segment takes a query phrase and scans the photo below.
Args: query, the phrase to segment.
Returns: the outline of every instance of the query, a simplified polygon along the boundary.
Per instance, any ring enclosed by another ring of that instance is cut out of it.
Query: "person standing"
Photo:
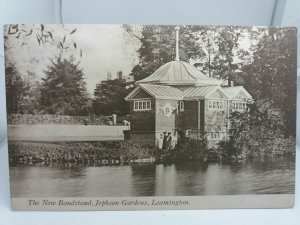
[[[168,133],[167,146],[167,150],[171,150],[172,148],[172,137],[170,132]]]
[[[168,135],[167,137],[167,132],[163,132],[163,139],[162,150],[166,150],[167,148],[167,141]]]

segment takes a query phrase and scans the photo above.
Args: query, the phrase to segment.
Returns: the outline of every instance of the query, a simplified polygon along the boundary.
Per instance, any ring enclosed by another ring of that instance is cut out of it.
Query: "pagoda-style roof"
[[[221,81],[208,77],[198,70],[198,69],[186,62],[177,60],[173,61],[167,63],[163,65],[152,74],[148,77],[135,83],[139,84],[157,84],[175,86],[211,86],[220,85]]]
[[[130,100],[134,100],[138,99],[137,95],[141,90],[148,94],[152,97],[158,99],[184,100],[208,99],[223,98],[221,99],[240,100],[242,99],[251,101],[252,97],[242,86],[230,87],[223,87],[215,85],[216,86],[192,86],[183,88],[179,88],[166,85],[139,84],[136,88],[125,97],[125,100],[129,101]]]

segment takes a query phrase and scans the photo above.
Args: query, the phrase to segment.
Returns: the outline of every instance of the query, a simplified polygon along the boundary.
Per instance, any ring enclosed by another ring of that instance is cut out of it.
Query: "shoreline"
[[[81,163],[96,162],[104,165],[137,162],[151,162],[155,161],[155,154],[157,154],[158,149],[154,147],[137,145],[127,142],[108,142],[104,141],[90,142],[22,142],[8,141],[9,151],[9,160],[10,164],[42,163],[43,162],[53,163],[66,162],[77,163],[75,162]]]
[[[191,152],[185,152],[185,149],[176,148],[168,151],[158,149],[157,147],[139,145],[129,142],[123,141],[113,142],[115,141],[79,142],[27,142],[14,141],[8,140],[9,152],[9,165],[17,165],[56,164],[71,163],[85,165],[93,164],[99,166],[122,165],[145,163],[174,163],[188,161],[199,161],[205,164],[209,162],[244,162],[252,159],[231,156],[228,158],[223,158],[211,149],[201,148]],[[263,159],[258,159],[256,160],[274,159],[284,157],[290,157],[295,158],[295,155],[285,155],[278,157],[267,157]]]

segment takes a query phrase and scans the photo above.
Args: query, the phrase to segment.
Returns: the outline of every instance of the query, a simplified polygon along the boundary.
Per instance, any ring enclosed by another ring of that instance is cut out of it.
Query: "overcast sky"
[[[9,61],[13,61],[25,78],[28,71],[35,73],[38,80],[45,75],[43,71],[50,62],[50,58],[53,58],[59,54],[59,50],[57,46],[67,33],[64,46],[68,47],[63,51],[66,57],[73,55],[75,59],[80,62],[80,66],[83,70],[86,77],[87,89],[92,94],[96,84],[107,77],[107,72],[111,72],[114,79],[118,71],[122,70],[125,76],[129,74],[133,66],[138,63],[138,56],[137,51],[141,45],[138,40],[129,36],[127,32],[119,25],[66,25],[63,27],[60,25],[45,25],[45,31],[52,31],[54,38],[54,44],[48,44],[39,46],[36,36],[34,32],[39,33],[41,28],[39,24],[32,28],[34,35],[29,35],[23,38],[16,38],[12,35],[8,43],[9,47],[5,55],[9,58]],[[25,30],[29,33],[33,25],[27,25]],[[76,28],[76,32],[70,35],[70,32]],[[77,48],[75,49],[73,45],[76,41]],[[80,56],[80,50],[82,50],[82,59]]]
[[[43,29],[45,34],[51,33],[53,37],[53,42],[39,45],[36,37],[41,34],[41,25],[19,25],[19,31],[13,35],[9,35],[8,41],[6,42],[8,47],[5,53],[7,58],[16,65],[21,74],[25,79],[28,78],[28,71],[36,75],[35,79],[31,78],[31,80],[39,80],[45,75],[44,71],[50,63],[52,59],[60,54],[60,50],[58,47],[62,41],[64,49],[62,52],[63,57],[69,57],[72,55],[76,61],[80,63],[80,67],[83,71],[86,79],[88,93],[89,92],[92,96],[97,83],[103,80],[107,79],[107,72],[112,73],[112,79],[116,78],[116,73],[121,70],[125,76],[129,74],[131,70],[138,62],[138,55],[137,51],[141,44],[138,39],[129,35],[122,27],[122,25],[44,25]],[[240,41],[240,47],[249,51],[250,43],[250,38],[247,36]],[[24,30],[19,38],[16,38],[21,30]],[[204,42],[203,49],[205,50],[206,44]],[[234,58],[235,62],[239,62],[237,58]],[[76,42],[76,49],[73,47]],[[80,52],[80,51],[82,51],[82,58]],[[206,60],[205,58],[198,60]]]

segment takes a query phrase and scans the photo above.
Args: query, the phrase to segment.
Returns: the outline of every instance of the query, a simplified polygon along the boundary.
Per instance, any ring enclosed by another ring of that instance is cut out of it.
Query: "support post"
[[[112,114],[112,117],[113,125],[116,125],[117,121],[116,123],[117,115],[116,114]]]
[[[179,58],[179,29],[181,29],[177,26],[176,28],[175,26],[176,34],[176,56],[175,60],[177,61],[181,60]]]

